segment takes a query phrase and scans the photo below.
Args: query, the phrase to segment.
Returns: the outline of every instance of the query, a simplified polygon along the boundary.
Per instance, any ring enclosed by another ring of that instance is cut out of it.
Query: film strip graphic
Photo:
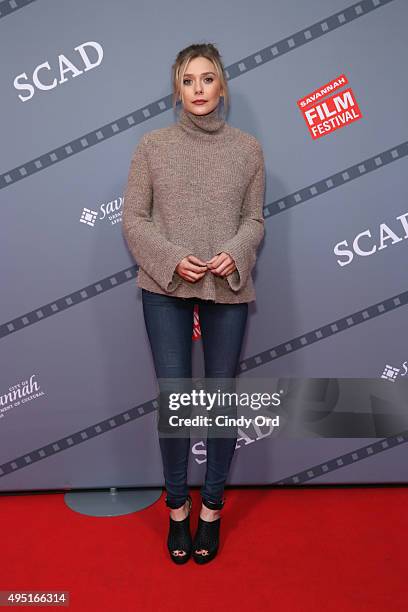
[[[408,291],[405,292],[372,305],[306,333],[278,345],[270,349],[261,352],[240,362],[238,370],[241,373],[251,370],[320,341],[370,320],[408,304]]]
[[[280,485],[295,485],[304,484],[314,479],[357,462],[394,448],[408,441],[408,431],[406,430],[395,435],[383,439],[359,448],[316,465],[278,481],[270,483]]]
[[[136,277],[137,266],[133,265],[132,266],[89,285],[70,294],[61,297],[51,302],[21,316],[0,325],[0,338],[4,338],[10,334],[25,328],[41,321],[49,317],[60,313],[70,308],[109,290],[121,285]]]
[[[106,124],[88,133],[0,175],[0,190],[12,185],[17,182],[85,150],[152,118],[172,108],[172,95],[170,94],[146,106]],[[226,68],[226,76],[228,80],[238,77],[306,44],[374,11],[394,1],[395,0],[362,0],[293,34],[254,53],[234,63]],[[16,2],[18,6],[24,3]]]
[[[31,4],[37,0],[0,0],[0,19],[14,13],[18,10],[25,7],[30,4]]]
[[[152,400],[90,426],[62,438],[5,463],[0,466],[0,477],[6,476],[33,463],[46,459],[60,452],[67,450],[72,447],[113,430],[147,414],[156,411],[159,405],[157,400]]]
[[[398,308],[408,303],[408,290],[392,297],[374,304],[266,350],[241,361],[238,368],[238,374],[254,369],[297,350],[307,347],[328,337]],[[117,427],[156,410],[158,406],[157,400],[153,400],[91,426],[47,445],[6,463],[0,467],[0,476],[4,476],[24,467],[35,461],[41,460],[93,437],[107,432]],[[59,299],[0,327],[0,338],[53,315],[124,283],[135,277],[137,267],[133,266],[83,289]],[[347,461],[351,462],[367,456],[360,456],[356,450],[357,456],[350,453],[295,475],[282,482],[296,484],[295,478],[300,478],[299,482],[305,482],[307,478],[314,478],[313,474],[319,470],[327,474],[327,464],[336,470]],[[389,161],[401,157],[391,153],[399,149],[406,154],[406,145],[390,150]],[[363,448],[363,452],[372,452],[378,446],[370,445]],[[371,169],[381,167],[381,163],[376,163]],[[405,441],[393,436],[389,440]],[[320,195],[325,190],[318,190],[315,195]],[[284,207],[279,207],[277,211],[283,211]],[[338,186],[343,183],[333,183]]]
[[[48,458],[95,437],[104,434],[158,409],[158,400],[152,400],[105,420],[62,438],[54,442],[25,454],[10,461],[0,465],[0,478],[9,475],[34,463]],[[318,464],[280,480],[270,483],[281,485],[295,485],[304,484],[316,478],[391,449],[408,441],[408,430],[399,433],[358,448]]]
[[[344,169],[315,183],[287,195],[283,198],[277,200],[264,207],[264,214],[265,218],[278,214],[325,193],[337,187],[340,187],[349,182],[358,179],[364,175],[379,169],[391,163],[408,155],[408,140],[398,145],[366,159],[354,165]]]
[[[385,166],[408,155],[408,140],[392,148],[375,155],[332,175],[294,192],[269,204],[264,207],[264,217],[268,218],[321,195],[334,188],[340,187],[351,180],[354,180]],[[79,304],[104,292],[119,286],[136,277],[138,266],[134,265],[126,269],[113,274],[72,293],[61,297],[32,311],[20,316],[0,325],[0,339],[58,313]],[[314,330],[305,336],[311,338],[311,334],[315,333],[319,330]]]
[[[0,176],[0,189],[28,176],[106,139],[171,108],[171,95],[150,105],[39,157]],[[363,0],[321,21],[253,54],[227,68],[227,78],[234,78],[305,44],[394,0]],[[377,304],[337,321],[245,360],[240,365],[241,372],[251,369],[350,327],[403,305],[408,302],[408,291]],[[5,476],[34,462],[48,457],[149,413],[158,409],[157,400],[153,400],[35,450],[0,466],[0,476]],[[1,337],[44,318],[129,280],[135,276],[137,267],[134,266],[96,283],[1,326]],[[407,437],[404,433],[361,448],[346,454],[302,472],[278,483],[294,483],[317,477],[320,473],[326,473],[356,460],[360,460],[375,453],[386,450],[406,441]],[[366,168],[354,176],[347,168],[348,175],[342,175],[342,182],[338,183],[339,173],[314,185],[269,205],[266,216],[271,216],[305,200],[318,195],[349,180],[381,166],[372,158],[376,165],[371,167],[366,161]],[[401,157],[401,148],[404,144],[389,150],[391,161]],[[30,2],[14,2],[18,9]],[[399,150],[399,155],[395,157],[395,151]],[[327,183],[331,177],[333,184]],[[314,186],[317,191],[310,191]]]
[[[238,367],[237,376],[242,373],[261,366],[273,360],[305,347],[359,324],[400,307],[408,304],[408,291],[399,295],[356,312],[348,316],[270,349],[241,361]],[[157,410],[159,406],[157,399],[147,402],[69,435],[45,446],[6,463],[0,466],[0,477],[5,476],[32,463],[49,457],[83,442],[96,436],[101,435],[127,423]],[[319,470],[323,472],[325,466],[330,466],[334,470],[349,462],[367,457],[358,455],[356,460],[348,453],[344,456],[337,458],[301,473],[290,478],[312,478],[317,477],[310,475]],[[401,441],[396,436],[392,436],[386,440],[395,440],[399,443],[406,442],[406,434],[397,434],[404,437]],[[376,444],[369,444],[370,448],[377,449]],[[341,459],[342,463],[338,463]]]

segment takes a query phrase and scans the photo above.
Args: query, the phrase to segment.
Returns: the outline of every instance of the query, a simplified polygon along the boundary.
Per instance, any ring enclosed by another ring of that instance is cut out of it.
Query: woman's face
[[[185,110],[200,115],[205,115],[215,109],[219,102],[220,95],[223,95],[221,83],[214,66],[210,60],[204,57],[198,57],[191,60],[188,64],[183,77],[181,87],[181,98]],[[194,104],[195,100],[205,100],[204,104]]]

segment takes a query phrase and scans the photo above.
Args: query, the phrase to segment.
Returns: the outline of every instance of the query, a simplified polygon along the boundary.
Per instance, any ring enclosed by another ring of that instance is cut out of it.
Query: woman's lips
[[[194,101],[193,103],[198,105],[203,104],[204,104],[208,101],[204,100],[196,100],[198,101]]]

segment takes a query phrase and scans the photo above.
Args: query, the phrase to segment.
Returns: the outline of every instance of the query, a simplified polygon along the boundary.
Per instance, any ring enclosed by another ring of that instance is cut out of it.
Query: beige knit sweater
[[[124,236],[131,252],[139,267],[136,285],[152,292],[184,298],[196,297],[220,303],[239,303],[255,301],[256,297],[251,272],[256,260],[256,252],[264,234],[263,207],[264,203],[265,175],[263,151],[259,141],[252,135],[230,125],[220,116],[217,107],[207,115],[196,115],[181,108],[178,120],[168,127],[152,130],[142,136],[132,156],[124,198],[122,218]],[[205,261],[222,252],[229,253],[234,260],[237,269],[227,277],[217,276],[208,270],[202,279],[194,283],[187,281],[175,272],[176,265],[190,253]]]

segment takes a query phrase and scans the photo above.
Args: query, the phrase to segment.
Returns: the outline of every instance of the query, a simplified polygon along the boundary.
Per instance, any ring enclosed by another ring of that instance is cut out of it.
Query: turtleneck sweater
[[[167,127],[146,132],[140,139],[132,155],[124,197],[122,217],[123,233],[132,255],[138,265],[137,286],[152,292],[183,298],[199,298],[219,303],[239,303],[255,301],[256,295],[251,272],[255,264],[257,249],[264,235],[264,220],[263,213],[265,182],[264,156],[261,144],[253,135],[229,125],[219,113],[218,107],[206,115],[195,115],[182,107],[177,122]],[[199,281],[189,282],[174,271],[181,260],[191,254],[205,261],[222,252],[228,253],[235,262],[236,270],[226,277],[217,276],[208,269]]]

